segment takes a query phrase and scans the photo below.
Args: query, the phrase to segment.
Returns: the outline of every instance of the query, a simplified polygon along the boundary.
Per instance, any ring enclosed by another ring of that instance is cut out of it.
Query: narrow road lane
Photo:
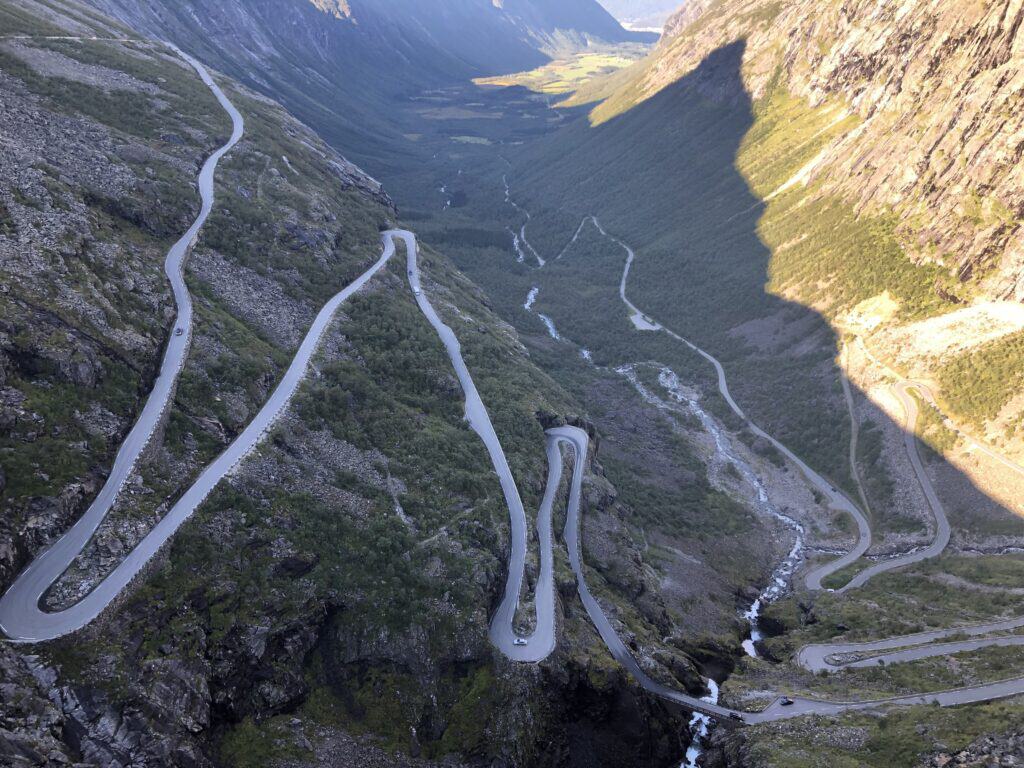
[[[879,657],[885,659],[888,664],[977,649],[984,646],[977,643],[1017,645],[1024,642],[1024,636],[1013,636],[1014,643],[1003,643],[991,642],[997,639],[984,636],[1008,632],[1024,627],[1024,616],[1000,621],[942,629],[872,641],[859,642],[818,644],[806,646],[798,652],[797,661],[799,665],[813,672],[834,671],[849,667],[856,668],[877,665]],[[832,657],[848,655],[855,654],[863,660],[845,662],[829,661]],[[943,643],[936,642],[948,638],[962,636],[980,639],[954,641]]]
[[[850,419],[851,433],[849,447],[849,462],[851,474],[857,488],[863,510],[867,516],[871,515],[870,505],[865,488],[860,475],[857,461],[859,434],[860,425],[856,413],[856,406],[849,378],[846,373],[845,367],[848,363],[849,355],[848,345],[844,344],[842,349],[839,375]]]
[[[920,488],[925,497],[934,517],[936,527],[934,539],[928,547],[877,563],[859,572],[837,592],[845,592],[862,586],[875,576],[938,556],[947,548],[951,535],[951,527],[943,506],[925,469],[921,458],[920,447],[916,432],[919,410],[916,400],[910,395],[910,391],[919,388],[914,382],[902,381],[896,384],[893,389],[906,413],[906,421],[903,433],[905,448]]]
[[[534,632],[528,637],[518,638],[513,625],[524,579],[527,547],[527,520],[525,510],[511,470],[486,408],[461,353],[461,346],[454,331],[442,321],[421,285],[416,239],[412,233],[402,231],[394,234],[404,241],[407,251],[408,277],[419,308],[443,342],[465,395],[465,418],[484,444],[500,483],[510,517],[510,544],[509,571],[503,598],[490,624],[490,640],[501,652],[514,661],[537,662],[549,656],[555,647],[553,574],[551,531],[551,509],[558,487],[561,470],[561,460],[556,449],[548,448],[549,473],[547,486],[538,516],[538,530],[540,542],[540,572],[535,591],[536,624]]]

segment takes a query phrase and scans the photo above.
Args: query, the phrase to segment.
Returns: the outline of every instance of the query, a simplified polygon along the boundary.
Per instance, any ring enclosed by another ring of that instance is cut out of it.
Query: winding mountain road
[[[858,336],[855,342],[864,355],[874,363],[887,375],[899,383],[906,383],[913,386],[927,403],[941,412],[936,397],[928,385],[921,381],[909,379],[878,358],[870,349],[862,337]],[[1024,476],[1024,466],[1008,458],[962,429],[949,419],[945,419],[945,424],[967,443],[970,448],[983,454],[1000,464],[1005,468],[1019,475]]]
[[[837,591],[842,592],[858,588],[877,575],[936,557],[944,551],[950,540],[951,530],[947,515],[930,479],[925,470],[920,453],[920,447],[916,432],[919,409],[916,401],[910,394],[910,390],[919,389],[917,384],[907,381],[900,381],[892,389],[899,399],[906,414],[906,423],[903,432],[905,448],[921,490],[925,497],[935,519],[936,529],[934,539],[929,546],[906,554],[877,563],[859,572],[845,585]]]
[[[233,126],[231,137],[205,161],[197,178],[202,202],[200,212],[191,227],[169,250],[165,260],[165,272],[170,282],[177,307],[175,328],[182,329],[182,334],[170,333],[159,373],[142,411],[118,452],[108,478],[85,514],[55,543],[31,563],[0,601],[0,630],[12,638],[28,641],[50,639],[79,628],[92,619],[131,579],[162,543],[152,534],[92,593],[74,607],[57,614],[45,614],[37,607],[42,595],[86,545],[109,511],[159,424],[171,399],[190,344],[193,316],[192,302],[183,277],[183,264],[212,209],[214,198],[214,175],[218,162],[243,137],[244,119],[200,63],[175,47],[169,46],[193,67],[231,118]],[[165,531],[172,523],[173,509],[166,517]]]
[[[610,620],[588,587],[582,558],[580,505],[582,480],[587,464],[589,435],[575,426],[548,430],[549,489],[559,485],[562,462],[554,457],[551,450],[565,444],[573,449],[574,459],[564,536],[571,567],[576,577],[578,594],[590,618],[610,653],[647,692],[690,710],[714,717],[725,723],[754,725],[808,715],[834,715],[850,711],[865,711],[893,705],[907,706],[937,703],[941,706],[952,706],[1004,698],[1024,693],[1024,677],[954,690],[865,701],[845,702],[828,701],[807,697],[793,697],[788,705],[780,695],[762,712],[747,712],[723,706],[679,691],[656,681],[648,675],[616,632]],[[1024,618],[971,627],[943,630],[870,643],[807,646],[799,653],[799,663],[812,671],[839,669],[842,665],[828,663],[828,657],[838,653],[855,653],[892,649],[914,644],[921,646],[934,640],[966,634],[979,635],[1024,627]],[[972,640],[964,640],[882,655],[890,663],[996,645],[1024,645],[1024,635]],[[868,666],[870,663],[854,663],[853,666]]]
[[[717,358],[640,310],[627,296],[628,279],[635,257],[633,249],[623,242],[606,232],[596,217],[590,216],[591,220],[600,233],[626,251],[626,260],[619,287],[620,298],[629,310],[632,323],[639,331],[663,332],[686,346],[709,362],[716,371],[718,390],[730,409],[745,422],[752,433],[766,440],[795,464],[810,484],[828,500],[831,509],[848,513],[857,522],[858,536],[855,546],[846,554],[805,574],[805,585],[811,591],[824,589],[821,580],[861,558],[871,545],[871,532],[869,523],[864,513],[848,496],[811,468],[796,454],[750,419],[732,397],[724,368]]]
[[[1024,693],[1024,677],[953,690],[859,702],[834,702],[798,696],[785,703],[781,696],[761,712],[742,712],[692,697],[653,681],[638,664],[586,587],[575,528],[578,524],[579,507],[570,499],[569,515],[573,528],[567,523],[565,537],[582,600],[589,615],[612,654],[647,691],[698,712],[736,723],[756,724],[812,714],[831,715],[854,710],[868,710],[886,706],[930,704],[949,706],[992,700]],[[857,644],[827,644],[808,646],[798,654],[798,663],[813,671],[883,663],[895,663],[994,646],[1024,645],[1024,636],[984,637],[1024,626],[1023,618]],[[626,289],[635,254],[629,246],[606,232],[595,216],[585,218],[569,243],[575,242],[588,219],[605,236],[625,250],[626,260],[618,292],[637,331],[664,332],[700,355],[716,369],[719,391],[729,406],[754,433],[767,440],[797,465],[808,481],[830,500],[832,508],[849,512],[858,523],[858,542],[846,555],[807,573],[804,581],[809,590],[821,590],[823,579],[861,558],[871,544],[871,531],[866,517],[853,501],[806,465],[799,457],[749,419],[730,394],[724,368],[716,358],[640,310],[628,297]],[[950,535],[949,521],[923,466],[915,433],[918,416],[917,402],[909,395],[915,388],[928,400],[931,394],[917,382],[901,381],[893,388],[906,412],[905,445],[915,473],[936,520],[936,536],[929,547],[867,567],[838,592],[857,588],[878,574],[937,556],[946,548]],[[828,659],[838,654],[867,652],[885,651],[864,661],[831,664]],[[936,639],[969,634],[975,638],[925,646]],[[579,456],[586,446],[577,436],[574,446]],[[852,396],[845,381],[848,405],[852,406]],[[576,474],[584,470],[577,459]],[[855,444],[851,441],[851,463]]]
[[[42,595],[82,551],[104,518],[164,415],[187,353],[192,325],[192,304],[182,274],[184,260],[212,209],[214,173],[218,162],[243,136],[245,121],[200,63],[175,49],[197,72],[233,120],[231,139],[206,160],[198,178],[202,204],[200,216],[168,253],[165,266],[178,306],[177,326],[183,334],[171,334],[157,380],[139,418],[118,453],[109,478],[85,514],[69,531],[27,567],[0,600],[0,629],[15,642],[34,642],[62,637],[90,623],[122,592],[228,474],[261,442],[303,382],[311,362],[339,307],[380,272],[395,253],[398,240],[406,246],[408,282],[419,308],[444,345],[465,395],[465,419],[485,445],[509,509],[511,540],[508,577],[502,601],[490,624],[490,639],[499,650],[514,661],[537,662],[547,657],[555,647],[552,509],[563,475],[562,447],[570,448],[574,455],[564,536],[580,599],[612,656],[649,692],[694,711],[730,722],[761,723],[808,714],[833,714],[894,704],[938,703],[946,706],[1024,693],[1024,678],[958,690],[866,702],[827,702],[803,697],[786,707],[780,697],[761,713],[740,712],[675,690],[650,678],[623,642],[587,584],[580,537],[582,484],[588,461],[589,435],[578,427],[558,427],[545,432],[549,476],[536,520],[540,550],[540,571],[535,592],[536,627],[529,636],[516,635],[514,624],[524,580],[528,521],[513,475],[485,406],[463,358],[457,334],[439,317],[422,286],[415,235],[402,229],[384,232],[382,254],[367,270],[328,301],[318,313],[283,377],[250,424],[203,472],[160,521],[110,574],[79,602],[62,611],[46,612],[40,606]],[[897,661],[923,657],[928,649],[943,653],[980,646],[982,639],[953,641],[929,646],[925,644],[961,634],[978,635],[1024,627],[1024,619],[862,644],[813,645],[801,650],[800,661],[810,669],[842,667],[829,659],[839,653],[875,653],[877,658]],[[644,314],[626,298],[626,283],[635,253],[622,242],[611,238],[626,250],[627,260],[619,291],[638,329],[665,332],[707,359],[717,369],[719,390],[730,407],[752,430],[790,458],[836,509],[848,511],[861,523],[860,540],[871,540],[866,520],[856,505],[776,440],[751,422],[731,397],[723,367],[716,358]],[[912,383],[902,389],[909,424],[916,420],[916,405],[907,393]],[[820,589],[820,579],[845,564],[819,569],[807,586]],[[983,638],[988,645],[1020,644],[1022,637]],[[591,221],[607,237],[596,217]],[[918,560],[931,555],[915,553]]]
[[[851,391],[845,375],[842,379],[844,394],[851,413],[852,430],[850,463],[861,497],[863,508],[809,466],[790,449],[750,419],[732,397],[724,368],[717,358],[644,312],[628,298],[627,290],[628,280],[636,255],[631,247],[605,230],[595,215],[585,216],[571,239],[555,259],[560,259],[578,238],[587,223],[592,223],[603,236],[624,250],[626,259],[619,285],[619,296],[629,313],[629,317],[636,330],[665,333],[701,356],[715,368],[719,392],[731,410],[744,421],[754,434],[766,440],[794,463],[812,486],[828,500],[831,509],[848,513],[857,524],[857,539],[853,548],[843,555],[808,571],[804,576],[805,587],[811,591],[821,591],[826,578],[860,560],[871,546],[872,538],[870,523],[865,513],[868,508],[867,498],[857,475],[855,458],[856,432]],[[916,477],[935,518],[936,534],[930,546],[870,566],[857,574],[844,586],[834,591],[843,592],[860,587],[877,575],[937,556],[947,547],[950,536],[950,528],[947,516],[921,461],[915,433],[918,411],[916,402],[909,395],[909,390],[916,389],[928,400],[932,394],[922,385],[916,382],[902,381],[893,388],[906,412],[905,445]],[[503,177],[508,198],[508,181]],[[523,211],[517,204],[516,210]]]
[[[415,237],[411,232],[398,231],[388,234],[402,239],[406,244],[409,281],[419,308],[438,335],[445,347],[465,395],[465,418],[484,444],[499,480],[510,516],[510,534],[511,546],[508,577],[503,598],[491,622],[490,637],[492,643],[508,657],[516,661],[537,662],[547,657],[555,647],[553,569],[552,556],[551,509],[560,482],[561,460],[556,447],[548,449],[549,474],[547,486],[538,515],[538,529],[541,553],[540,573],[536,587],[536,624],[534,632],[528,637],[519,638],[513,626],[524,578],[527,546],[527,520],[525,510],[511,470],[488,413],[461,353],[461,346],[455,333],[441,319],[422,289],[417,256],[418,252]]]
[[[886,664],[972,650],[989,645],[1024,645],[1024,635],[1017,635],[1000,638],[982,637],[1002,632],[1009,632],[1024,627],[1024,616],[1006,620],[930,631],[880,640],[863,642],[816,644],[803,647],[797,654],[797,663],[812,672],[835,671],[845,668],[860,668],[878,665],[880,659]],[[947,638],[964,636],[981,639],[968,640],[964,639],[942,643],[936,642]],[[857,655],[855,660],[836,661],[830,659],[848,655]],[[996,642],[1011,640],[1015,642]]]
[[[112,506],[165,413],[187,354],[192,328],[192,303],[183,276],[183,264],[214,204],[214,173],[220,159],[243,137],[244,119],[199,62],[173,46],[169,46],[195,69],[234,122],[231,138],[205,161],[198,178],[202,204],[199,217],[168,253],[164,266],[178,306],[176,325],[183,333],[171,333],[159,375],[136,423],[120,448],[107,481],[85,514],[56,543],[36,557],[0,599],[0,631],[15,642],[36,642],[54,639],[76,631],[95,619],[119,595],[237,464],[255,448],[277,420],[304,379],[310,363],[338,308],[383,268],[394,254],[396,239],[406,245],[409,282],[418,306],[443,342],[466,396],[465,418],[484,443],[500,482],[510,514],[512,545],[506,594],[491,624],[490,637],[497,647],[515,661],[540,661],[551,653],[555,646],[551,511],[561,477],[560,438],[548,437],[549,482],[538,516],[542,568],[536,591],[536,628],[529,637],[519,638],[512,628],[525,571],[528,521],[509,466],[486,409],[461,354],[460,344],[453,331],[442,321],[421,288],[416,237],[409,231],[393,230],[383,233],[383,254],[369,269],[329,300],[319,312],[278,386],[245,430],[205,470],[159,522],[112,572],[78,603],[64,610],[52,612],[41,609],[42,596],[83,550]]]
[[[839,376],[850,419],[851,431],[848,456],[848,460],[852,477],[857,487],[863,511],[870,516],[871,512],[870,504],[867,495],[857,464],[857,459],[859,435],[859,422],[857,418],[855,402],[849,378],[845,370],[849,357],[849,349],[845,343],[842,349]]]
[[[752,421],[732,398],[723,366],[715,357],[640,310],[627,296],[626,288],[635,253],[628,245],[607,233],[595,216],[588,217],[602,234],[625,250],[627,256],[619,288],[620,298],[630,312],[630,318],[637,330],[664,332],[700,355],[715,367],[720,393],[733,412],[746,422],[751,431],[769,442],[795,464],[811,485],[827,498],[832,509],[849,513],[857,523],[858,535],[855,546],[844,555],[807,572],[804,577],[806,588],[812,591],[824,590],[823,580],[860,559],[870,547],[872,538],[870,524],[863,510],[845,494],[816,472],[787,447]],[[918,415],[917,403],[908,393],[913,388],[930,395],[922,386],[914,382],[901,381],[894,388],[907,416],[904,434],[905,446],[917,479],[935,518],[936,532],[934,540],[928,547],[872,565],[860,572],[836,592],[843,592],[860,587],[879,574],[907,566],[939,555],[946,549],[950,538],[950,526],[943,507],[924,469],[915,432]],[[844,375],[842,382],[852,419],[852,394]],[[854,453],[856,442],[854,436],[851,440],[851,470],[856,474]],[[858,480],[865,509],[868,504]]]
[[[516,644],[510,617],[514,616],[525,567],[526,537],[526,515],[508,464],[488,414],[465,363],[455,333],[443,323],[421,288],[415,236],[409,231],[393,230],[383,233],[383,253],[374,264],[322,307],[278,386],[245,430],[211,463],[154,528],[98,586],[77,604],[58,612],[44,611],[39,604],[44,593],[85,547],[96,527],[110,508],[132,464],[117,466],[120,482],[105,489],[82,518],[55,545],[38,556],[18,578],[0,601],[0,628],[12,641],[35,642],[62,637],[90,623],[108,606],[195,511],[224,477],[261,442],[304,380],[309,365],[338,308],[378,273],[396,252],[395,241],[402,240],[407,250],[409,282],[419,307],[444,344],[466,396],[465,417],[487,448],[510,510],[512,549],[506,598],[492,624],[491,636],[496,646],[516,661],[540,661],[554,649],[554,596],[552,570],[551,507],[560,481],[561,461],[556,442],[551,442],[548,455],[551,465],[548,488],[540,511],[542,566],[537,592],[537,629],[523,644]],[[170,396],[173,382],[155,388],[133,433],[144,434],[146,438],[122,448],[118,461],[134,462],[151,435]],[[184,347],[175,347],[175,355],[164,367],[176,372],[184,357]],[[180,306],[191,307],[186,291]],[[180,271],[180,253],[173,262]]]

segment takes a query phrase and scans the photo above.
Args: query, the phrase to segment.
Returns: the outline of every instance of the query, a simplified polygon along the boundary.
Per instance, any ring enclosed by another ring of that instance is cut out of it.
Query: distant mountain
[[[678,10],[685,0],[600,0],[601,4],[617,19],[625,26],[632,29],[660,29],[669,17]]]
[[[534,68],[558,53],[596,43],[644,40],[643,34],[626,31],[594,0],[447,0],[442,3],[425,3],[420,0],[183,0],[90,0],[92,5],[150,36],[171,40],[249,86],[281,101],[295,114],[318,129],[327,139],[370,169],[382,172],[398,163],[402,151],[412,151],[396,124],[395,109],[426,89],[469,80],[473,77]]]

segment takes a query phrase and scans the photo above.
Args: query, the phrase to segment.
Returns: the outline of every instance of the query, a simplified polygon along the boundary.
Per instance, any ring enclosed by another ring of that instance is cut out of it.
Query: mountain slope
[[[488,617],[505,580],[508,516],[485,450],[463,420],[461,397],[444,349],[422,318],[396,261],[340,311],[301,391],[261,446],[226,479],[117,603],[79,634],[38,647],[0,646],[0,760],[16,764],[255,766],[290,760],[312,765],[409,764],[399,753],[476,765],[560,765],[584,748],[593,766],[665,765],[679,756],[680,717],[641,692],[612,660],[577,603],[562,553],[559,563],[558,652],[540,665],[511,665],[488,643]],[[88,505],[149,388],[174,313],[161,269],[164,252],[195,215],[198,166],[231,128],[225,114],[193,71],[172,52],[74,2],[0,2],[0,19],[23,40],[0,40],[5,176],[2,182],[0,371],[2,588]],[[312,317],[326,299],[379,258],[379,229],[396,214],[380,187],[274,102],[216,74],[245,119],[245,134],[215,172],[216,204],[185,266],[197,324],[172,404],[120,497],[81,556],[44,598],[51,608],[70,604],[120,561],[207,464],[245,427],[279,379]],[[436,250],[422,248],[424,282],[445,321],[456,329],[528,507],[536,508],[544,483],[543,428],[567,421],[587,425],[582,407],[533,364],[514,331],[491,313],[485,297]],[[653,674],[675,686],[703,686],[681,637],[687,629],[668,610],[628,525],[632,515],[595,460],[588,475],[584,546],[597,556],[592,576]],[[670,459],[685,463],[692,506],[711,493],[699,458],[676,448]],[[729,605],[716,613],[726,638],[738,624]],[[749,530],[758,530],[738,504],[724,505]]]
[[[670,22],[665,38],[645,62],[582,88],[567,104],[588,109],[590,117],[524,151],[520,165],[522,187],[552,211],[570,209],[552,242],[571,236],[579,216],[595,211],[648,252],[634,276],[650,293],[651,311],[701,335],[730,334],[719,341],[722,351],[758,324],[795,301],[828,318],[827,334],[874,334],[870,343],[910,376],[942,382],[943,408],[1016,456],[1024,449],[1019,437],[1024,409],[1015,394],[1024,366],[1020,342],[1024,329],[1015,310],[1024,273],[1024,204],[1020,158],[1024,149],[1020,83],[1024,42],[1018,3],[863,2],[819,7],[816,3],[713,0],[687,4]],[[935,351],[913,323],[946,314],[948,329],[963,328],[958,342]],[[721,305],[708,306],[708,285],[743,294],[742,318],[727,314],[709,324]],[[813,453],[828,452],[836,472],[842,464],[843,438],[814,440]],[[665,286],[682,269],[695,301],[680,303]],[[814,397],[831,408],[842,404],[823,392]],[[769,397],[762,418],[777,419]],[[647,200],[640,216],[631,201]],[[976,332],[991,325],[997,333]]]
[[[150,36],[170,39],[243,83],[278,100],[360,164],[383,176],[417,157],[417,146],[404,134],[416,130],[417,117],[402,115],[411,98],[429,89],[469,81],[472,77],[531,69],[548,60],[548,54],[598,41],[616,42],[641,38],[625,30],[593,0],[552,3],[535,0],[457,0],[438,4],[404,0],[326,2],[249,0],[134,3],[123,0],[94,0],[91,4]]]
[[[1019,99],[1024,55],[1024,11],[1015,3],[858,2],[821,8],[819,3],[749,1],[688,4],[669,24],[671,33],[624,91],[594,113],[603,120],[648,98],[692,70],[714,49],[742,38],[745,42],[742,70],[746,89],[755,101],[779,84],[814,107],[836,99],[862,122],[858,128],[838,136],[823,149],[800,183],[822,182],[822,191],[842,194],[861,210],[878,211],[892,206],[900,213],[902,242],[916,260],[938,262],[962,279],[976,282],[987,295],[1024,299],[1024,233],[1019,225],[1024,202],[1020,160],[1024,151],[1024,120]]]

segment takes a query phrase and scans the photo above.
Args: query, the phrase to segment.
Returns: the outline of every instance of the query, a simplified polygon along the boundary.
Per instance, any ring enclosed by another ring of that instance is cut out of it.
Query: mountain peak
[[[351,8],[349,4],[348,0],[310,0],[315,7],[323,12],[328,13],[339,19],[351,19],[354,21]]]

